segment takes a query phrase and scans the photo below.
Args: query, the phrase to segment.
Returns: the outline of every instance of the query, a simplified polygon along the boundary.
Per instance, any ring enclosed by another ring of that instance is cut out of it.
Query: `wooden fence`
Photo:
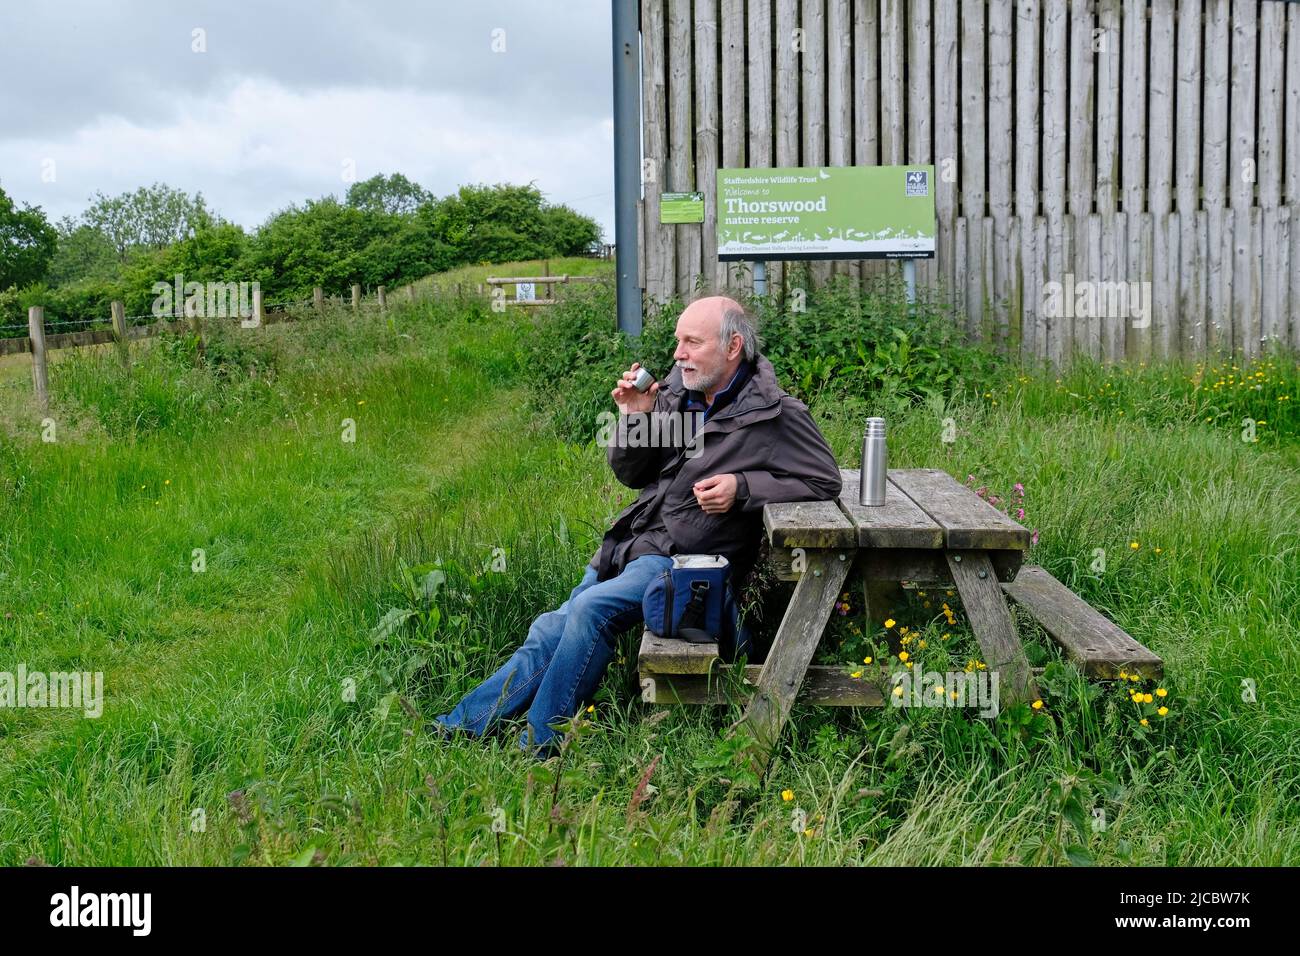
[[[935,164],[938,257],[918,264],[918,278],[964,311],[969,334],[1061,365],[1076,351],[1108,361],[1237,351],[1250,359],[1273,341],[1300,349],[1300,2],[1255,0],[641,0],[644,158],[639,275],[647,296],[657,298],[749,284],[716,260],[715,170],[720,167]],[[661,191],[703,191],[707,218],[702,225],[661,225],[657,214]],[[835,271],[866,278],[898,265],[856,260],[811,267],[818,281]],[[771,263],[768,277],[780,284],[783,264]]]

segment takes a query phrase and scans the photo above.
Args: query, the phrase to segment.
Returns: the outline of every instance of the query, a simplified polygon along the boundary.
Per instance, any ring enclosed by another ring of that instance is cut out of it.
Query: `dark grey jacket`
[[[836,499],[841,490],[841,477],[831,449],[812,419],[805,404],[780,389],[770,362],[760,354],[755,358],[755,370],[734,399],[706,421],[690,443],[677,447],[626,447],[626,441],[614,440],[607,449],[608,462],[621,483],[641,490],[641,495],[618,516],[590,564],[597,568],[599,581],[621,574],[632,538],[649,534],[649,540],[638,541],[638,551],[663,554],[702,553],[725,555],[733,567],[733,584],[739,586],[753,566],[762,537],[762,508],[769,502]],[[697,480],[722,473],[738,474],[737,500],[722,514],[706,514],[700,507],[691,488]],[[655,412],[681,411],[687,394],[676,366],[662,381],[656,397]],[[647,412],[619,417],[617,436],[622,439],[634,418]],[[692,450],[702,440],[702,453]]]

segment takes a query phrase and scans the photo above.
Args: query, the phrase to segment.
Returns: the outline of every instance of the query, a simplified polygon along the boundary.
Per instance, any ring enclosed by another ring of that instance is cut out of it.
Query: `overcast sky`
[[[610,4],[601,0],[299,0],[204,0],[0,0],[0,184],[15,200],[41,206],[51,221],[81,213],[96,190],[112,195],[160,180],[190,193],[200,190],[214,211],[251,229],[288,204],[347,190],[351,168],[356,180],[398,171],[440,196],[465,183],[535,183],[551,202],[565,203],[597,219],[612,242],[613,204]]]

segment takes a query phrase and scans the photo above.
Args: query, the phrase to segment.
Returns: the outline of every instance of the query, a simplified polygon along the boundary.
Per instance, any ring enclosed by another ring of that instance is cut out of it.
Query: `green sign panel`
[[[664,192],[660,198],[660,223],[667,224],[700,223],[704,222],[704,196],[702,192]]]
[[[880,258],[933,258],[936,246],[934,166],[917,166],[718,169],[717,174],[717,257],[723,261],[775,259],[808,260]]]

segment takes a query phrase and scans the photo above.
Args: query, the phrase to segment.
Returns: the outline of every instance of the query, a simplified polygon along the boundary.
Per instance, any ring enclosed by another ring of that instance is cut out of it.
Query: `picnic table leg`
[[[949,568],[988,668],[999,673],[999,704],[1012,704],[1038,696],[1031,678],[1030,667],[989,555],[984,550],[948,550],[945,554]]]
[[[753,762],[759,774],[765,770],[788,716],[852,563],[852,553],[832,550],[808,550],[807,567],[799,579],[760,674],[756,689],[742,721],[754,739]]]

